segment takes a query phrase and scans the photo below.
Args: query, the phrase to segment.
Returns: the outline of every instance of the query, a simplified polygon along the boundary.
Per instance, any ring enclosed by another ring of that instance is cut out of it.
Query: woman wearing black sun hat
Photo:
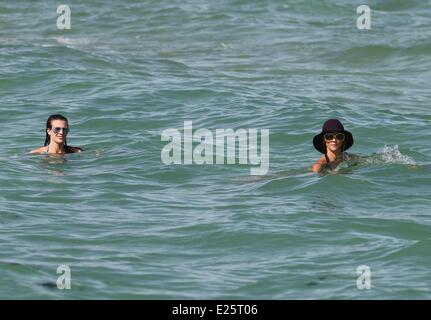
[[[348,131],[346,131],[340,121],[336,119],[329,119],[324,124],[322,128],[322,132],[317,135],[313,138],[313,144],[316,149],[324,155],[312,165],[311,170],[314,172],[319,172],[326,167],[332,168],[344,161],[348,159],[348,155],[344,152],[352,146],[354,142],[352,134]]]

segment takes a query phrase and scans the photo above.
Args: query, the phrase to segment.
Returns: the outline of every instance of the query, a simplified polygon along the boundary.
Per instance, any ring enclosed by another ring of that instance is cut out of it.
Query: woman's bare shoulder
[[[326,164],[327,162],[325,157],[323,155],[322,157],[318,159],[315,163],[316,164]]]
[[[326,164],[326,158],[323,156],[317,160],[311,167],[311,170],[314,172],[319,172],[322,166]]]
[[[29,154],[42,154],[47,152],[48,148],[47,146],[43,146],[43,147],[38,148],[29,152]]]

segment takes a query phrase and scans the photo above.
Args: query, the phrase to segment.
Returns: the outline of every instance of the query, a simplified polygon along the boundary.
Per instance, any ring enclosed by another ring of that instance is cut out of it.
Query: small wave
[[[376,45],[372,44],[374,45],[358,46],[352,47],[342,51],[328,53],[326,55],[330,61],[333,61],[337,63],[343,63],[354,64],[354,65],[366,63],[366,64],[379,63],[395,56],[401,54],[402,48],[393,47],[388,45]]]
[[[366,163],[379,164],[400,164],[417,165],[414,159],[408,156],[401,153],[397,145],[390,146],[386,145],[380,149],[372,156],[366,159]]]
[[[405,1],[403,0],[382,0],[373,4],[374,8],[374,9],[382,11],[398,11],[413,10],[421,7],[425,5],[426,5],[426,1],[416,0]]]
[[[407,44],[401,47],[386,45],[375,45],[375,44],[363,46],[355,46],[339,52],[332,52],[327,54],[328,59],[332,61],[356,64],[360,64],[367,63],[365,64],[379,63],[379,64],[388,59],[404,57],[417,58],[417,56],[427,55],[431,47],[429,43],[420,42],[419,43]]]

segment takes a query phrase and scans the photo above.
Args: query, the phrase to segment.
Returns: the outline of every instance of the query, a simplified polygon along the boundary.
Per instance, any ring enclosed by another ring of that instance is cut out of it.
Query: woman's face
[[[63,144],[66,138],[68,125],[66,121],[62,120],[55,120],[51,121],[51,129],[47,129],[47,133],[49,134],[51,141],[53,141],[59,144]]]
[[[331,150],[332,152],[337,153],[341,149],[344,139],[344,134],[340,135],[339,136],[340,139],[341,135],[343,139],[339,140],[339,139],[337,139],[337,134],[334,133],[334,134],[325,135],[324,139],[326,146],[327,150]],[[327,139],[329,137],[332,139]]]

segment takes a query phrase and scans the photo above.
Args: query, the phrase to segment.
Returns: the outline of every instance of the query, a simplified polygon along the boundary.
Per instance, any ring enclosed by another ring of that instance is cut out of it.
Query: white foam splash
[[[235,48],[233,46],[229,44],[225,44],[224,42],[220,42],[220,45],[219,46],[223,48],[227,48],[231,49]]]
[[[86,38],[70,38],[61,36],[55,38],[56,42],[63,45],[72,47],[72,48],[76,46],[84,46],[90,44],[90,39]]]
[[[390,164],[392,163],[397,164],[401,164],[416,165],[416,163],[413,158],[410,157],[406,155],[401,154],[397,145],[390,146],[386,145],[385,146],[377,151],[375,157],[370,158],[371,162],[376,163],[386,163]]]

